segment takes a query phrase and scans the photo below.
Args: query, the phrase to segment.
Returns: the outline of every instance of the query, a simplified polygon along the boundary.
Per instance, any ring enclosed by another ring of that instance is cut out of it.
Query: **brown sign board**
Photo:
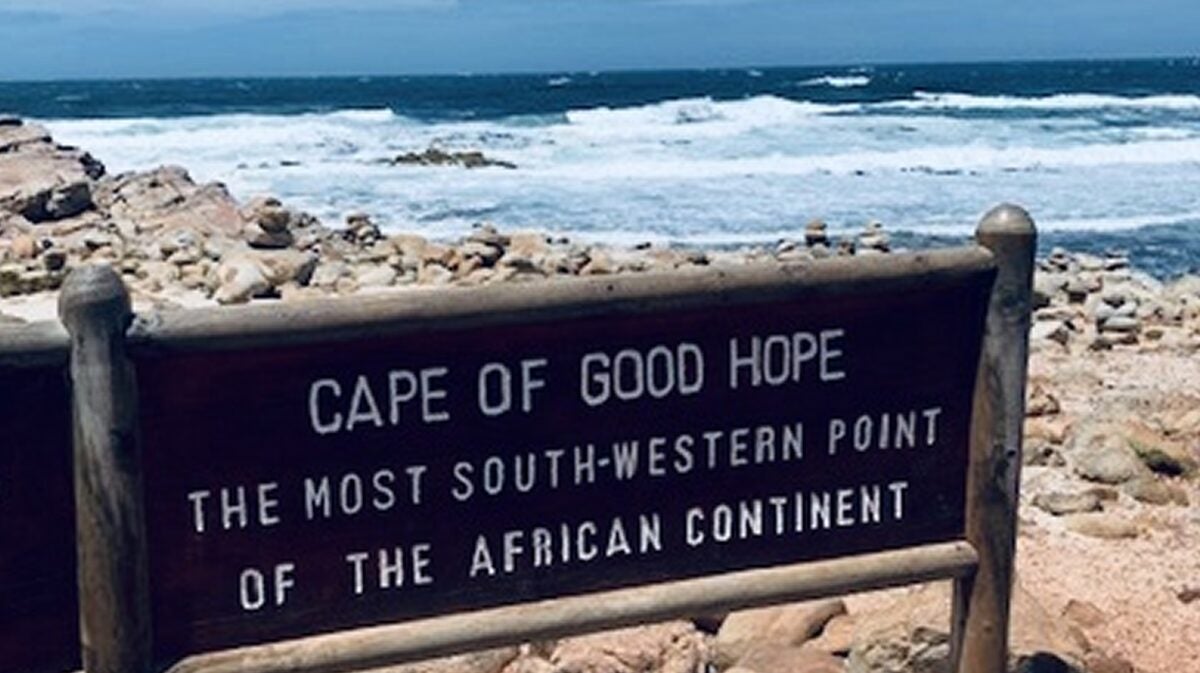
[[[72,485],[70,405],[64,363],[40,366],[14,366],[0,363],[0,669],[14,673],[58,673],[78,670],[80,659],[76,578],[75,521]]]
[[[423,321],[421,316],[349,337],[222,347],[219,337],[197,349],[150,342],[131,348],[138,383],[155,653],[161,663],[202,652],[383,623],[665,581],[963,539],[972,397],[993,270],[982,265],[968,273],[905,284],[874,283],[845,292],[786,291],[646,305],[630,302],[502,321]]]

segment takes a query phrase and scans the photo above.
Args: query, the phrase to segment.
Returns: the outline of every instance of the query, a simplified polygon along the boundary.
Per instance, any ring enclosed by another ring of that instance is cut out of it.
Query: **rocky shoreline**
[[[1135,269],[1120,255],[1100,257],[1057,250],[1038,262],[1025,455],[1014,635],[1014,670],[1166,673],[1200,658],[1200,641],[1192,633],[1200,614],[1200,357],[1200,277],[1188,276],[1165,284]],[[858,236],[834,241],[820,222],[810,223],[795,239],[770,247],[718,250],[585,245],[535,232],[502,232],[485,223],[453,244],[381,231],[366,214],[351,214],[341,226],[331,227],[266,196],[240,204],[219,184],[196,184],[181,167],[108,176],[101,163],[80,149],[57,145],[43,127],[0,117],[0,323],[53,318],[55,292],[72,267],[104,261],[121,271],[140,310],[392,292],[423,286],[466,286],[713,265],[796,262],[828,256],[886,254],[891,244],[883,226],[872,222]],[[475,654],[407,669],[506,673],[690,671],[754,673],[943,671],[948,650],[948,589],[940,584],[740,613]],[[465,168],[477,158],[411,156],[405,163],[447,162]]]

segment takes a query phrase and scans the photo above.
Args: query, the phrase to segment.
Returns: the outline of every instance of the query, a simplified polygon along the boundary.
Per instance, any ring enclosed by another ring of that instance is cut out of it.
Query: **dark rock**
[[[453,151],[449,152],[436,147],[432,147],[420,152],[410,152],[398,155],[389,162],[393,165],[448,166],[460,166],[468,169],[490,167],[499,167],[509,169],[518,168],[513,163],[488,157],[478,150],[462,151]]]
[[[818,245],[828,245],[829,241],[827,233],[827,227],[826,223],[818,219],[814,219],[807,224],[805,228],[805,244],[810,247]]]
[[[59,249],[51,249],[44,252],[42,256],[43,265],[49,271],[54,272],[62,270],[66,266],[67,260],[67,253]]]
[[[1177,595],[1177,599],[1184,604],[1190,604],[1200,599],[1200,587],[1188,587],[1181,590]]]
[[[1080,669],[1068,663],[1054,654],[1043,652],[1038,652],[1031,655],[1018,658],[1016,665],[1013,669],[1014,673],[1083,673]]]

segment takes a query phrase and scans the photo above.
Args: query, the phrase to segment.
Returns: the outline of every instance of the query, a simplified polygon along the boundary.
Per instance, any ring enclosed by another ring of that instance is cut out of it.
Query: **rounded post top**
[[[1032,219],[1028,212],[1020,206],[1009,203],[1003,203],[993,208],[984,215],[977,228],[977,236],[983,237],[1006,236],[1019,236],[1032,237],[1036,235],[1036,228]]]
[[[60,318],[69,331],[74,332],[88,320],[112,324],[124,329],[132,314],[131,303],[127,288],[121,278],[110,265],[86,265],[72,270],[63,283],[58,302],[58,311]]]

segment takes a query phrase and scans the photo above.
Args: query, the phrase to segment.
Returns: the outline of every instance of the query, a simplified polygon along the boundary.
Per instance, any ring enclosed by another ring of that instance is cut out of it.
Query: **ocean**
[[[955,242],[969,236],[982,213],[997,202],[1012,201],[1028,207],[1040,227],[1043,248],[1126,252],[1141,267],[1163,278],[1200,269],[1200,57],[1160,60],[849,66],[707,70],[285,79],[221,79],[0,83],[0,111],[45,122],[60,142],[86,147],[114,172],[182,164],[200,181],[223,181],[239,199],[270,192],[334,225],[352,211],[367,212],[386,229],[453,239],[483,220],[507,229],[534,228],[587,241],[719,246],[767,243],[799,235],[807,221],[820,217],[835,234],[856,234],[870,219],[882,221],[901,246]],[[453,151],[477,150],[517,168],[391,165],[389,158],[432,147]]]

